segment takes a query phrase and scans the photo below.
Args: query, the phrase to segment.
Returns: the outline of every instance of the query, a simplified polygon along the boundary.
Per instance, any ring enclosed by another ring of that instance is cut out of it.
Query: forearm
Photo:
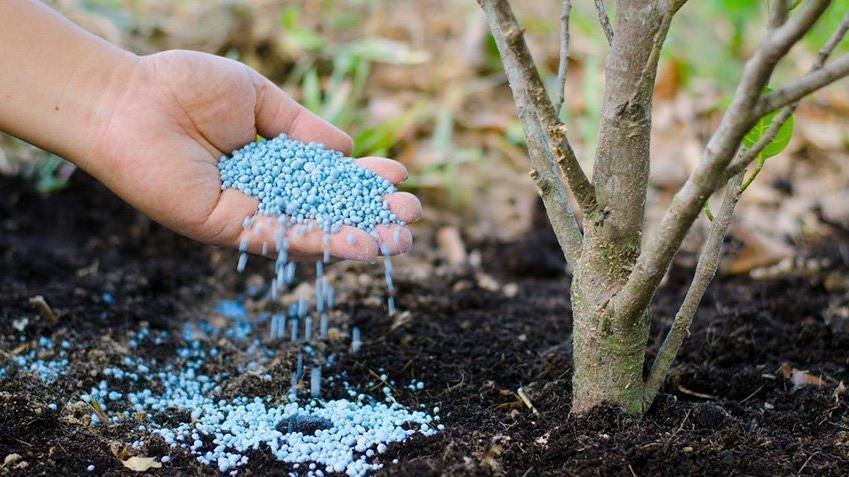
[[[120,85],[128,79],[137,60],[136,56],[108,43],[78,27],[40,2],[32,0],[1,0],[0,5],[0,129],[31,143],[78,163],[87,161],[98,133],[109,120],[110,109],[108,105],[114,103],[121,90]]]

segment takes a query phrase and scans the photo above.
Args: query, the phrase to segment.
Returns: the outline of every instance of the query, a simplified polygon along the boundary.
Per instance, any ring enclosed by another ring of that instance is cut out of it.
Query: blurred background
[[[529,180],[523,138],[497,52],[474,0],[203,0],[52,0],[47,2],[88,30],[141,55],[173,48],[200,50],[240,60],[263,73],[312,110],[347,131],[356,139],[355,155],[385,155],[402,161],[412,173],[405,187],[421,196],[427,212],[419,235],[449,255],[465,242],[514,241],[528,235],[539,207],[534,186]],[[656,220],[696,162],[741,73],[742,64],[762,35],[768,6],[766,0],[706,0],[689,2],[674,22],[661,62],[655,101],[649,221]],[[797,113],[793,141],[787,151],[773,159],[745,195],[732,233],[742,248],[726,270],[744,272],[791,257],[799,244],[849,231],[849,82],[844,81],[804,101]],[[591,1],[573,1],[571,58],[563,118],[570,128],[571,140],[586,170],[591,171],[603,81],[603,66],[607,47]],[[0,174],[22,176],[45,195],[62,190],[76,171],[61,159],[8,136],[0,136]],[[557,67],[560,0],[513,0],[545,80],[553,89]],[[844,14],[843,2],[835,2],[822,21],[783,64],[772,85],[777,86],[803,73]],[[691,246],[699,243],[699,230],[695,230]],[[849,52],[849,41],[840,50]]]

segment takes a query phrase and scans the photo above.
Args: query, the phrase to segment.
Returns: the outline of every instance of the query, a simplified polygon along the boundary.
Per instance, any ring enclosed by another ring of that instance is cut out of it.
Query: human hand
[[[257,72],[238,62],[208,54],[186,51],[167,51],[137,59],[125,82],[116,85],[117,90],[103,96],[114,100],[103,102],[92,132],[91,148],[84,167],[123,199],[158,222],[188,237],[212,244],[237,246],[245,235],[250,238],[250,251],[259,253],[263,242],[269,243],[269,253],[273,252],[274,232],[280,223],[272,217],[260,217],[257,222],[264,226],[258,235],[242,229],[243,220],[256,212],[259,201],[234,189],[222,190],[217,167],[218,158],[254,140],[256,136],[273,137],[283,133],[305,142],[315,141],[348,154],[354,146],[349,136],[307,110]],[[346,226],[323,243],[321,230],[316,227],[301,233],[289,232],[289,255],[299,260],[320,256],[325,248],[335,258],[365,260],[377,257],[383,251],[390,254],[404,253],[413,242],[408,228],[395,225],[377,227],[378,240],[358,228]],[[407,224],[421,218],[421,204],[413,194],[397,192],[385,197],[392,212]],[[403,165],[389,159],[370,157],[357,160],[360,164],[396,185],[408,175]]]

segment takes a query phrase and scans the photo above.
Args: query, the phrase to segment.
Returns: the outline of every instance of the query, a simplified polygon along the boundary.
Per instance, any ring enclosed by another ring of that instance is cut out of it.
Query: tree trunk
[[[582,255],[574,276],[572,290],[574,341],[573,412],[580,414],[603,402],[611,402],[635,414],[643,412],[643,367],[649,328],[648,312],[635,316],[622,316],[614,310],[613,299],[626,282],[640,251],[649,165],[652,95],[657,60],[651,58],[652,46],[664,17],[656,0],[623,0],[618,3],[616,32],[605,66],[605,86],[598,148],[593,175],[593,183],[598,201],[598,216],[585,218],[584,225],[585,234]]]
[[[642,414],[645,408],[643,371],[645,358],[645,349],[649,335],[649,315],[647,311],[638,321],[623,320],[615,313],[606,292],[611,283],[621,283],[611,275],[611,266],[599,271],[582,260],[582,265],[573,276],[571,295],[573,318],[573,383],[572,412],[579,415],[604,402],[615,404],[634,414]]]

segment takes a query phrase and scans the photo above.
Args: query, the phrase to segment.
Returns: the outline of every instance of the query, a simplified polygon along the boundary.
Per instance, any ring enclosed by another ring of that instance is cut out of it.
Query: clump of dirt
[[[350,303],[344,309],[363,334],[363,350],[355,356],[345,352],[346,340],[328,343],[338,357],[328,375],[342,376],[361,389],[384,387],[376,377],[383,370],[395,383],[394,398],[409,407],[439,408],[445,431],[388,448],[383,475],[746,475],[846,475],[849,471],[849,401],[838,383],[849,382],[849,334],[829,324],[849,302],[845,261],[838,250],[849,242],[839,237],[811,253],[829,258],[834,266],[814,276],[789,275],[764,282],[741,277],[719,277],[709,290],[681,356],[652,410],[640,420],[605,406],[578,418],[569,416],[571,363],[568,281],[546,228],[541,233],[527,244],[485,245],[482,255],[505,258],[502,262],[483,261],[499,282],[482,284],[474,274],[456,274],[421,282],[397,277],[398,307],[410,314],[388,318],[379,301]],[[145,220],[81,173],[66,191],[43,197],[11,179],[0,179],[0,366],[8,368],[19,349],[42,335],[71,342],[69,372],[51,385],[21,371],[0,379],[0,460],[14,452],[22,459],[0,470],[11,475],[78,474],[95,464],[95,473],[128,473],[112,453],[113,444],[125,445],[137,437],[125,426],[92,427],[86,405],[74,399],[99,380],[98,369],[134,353],[164,353],[179,345],[182,323],[208,314],[210,301],[231,292],[241,279],[233,272],[235,254],[197,245]],[[675,268],[656,302],[657,323],[650,346],[655,351],[683,293],[691,272]],[[215,470],[200,466],[189,454],[169,449],[159,437],[147,436],[145,451],[150,456],[172,455],[172,461],[154,474],[207,474]],[[281,394],[291,385],[283,363],[270,382],[244,376],[228,381],[224,394]],[[170,336],[163,347],[130,348],[126,341],[143,323]],[[245,473],[262,475],[292,470],[260,449],[251,454]],[[796,387],[779,370],[784,363],[823,379],[825,384]],[[54,323],[40,316],[28,300],[40,294],[61,317]],[[221,366],[239,357],[223,341]],[[328,386],[328,396],[343,394],[339,383]],[[550,255],[544,267],[535,262],[543,252]],[[420,381],[425,389],[413,391],[406,384]],[[29,321],[21,332],[13,322],[24,318]],[[535,408],[530,411],[519,394],[519,389]],[[156,419],[184,419],[164,413]]]

